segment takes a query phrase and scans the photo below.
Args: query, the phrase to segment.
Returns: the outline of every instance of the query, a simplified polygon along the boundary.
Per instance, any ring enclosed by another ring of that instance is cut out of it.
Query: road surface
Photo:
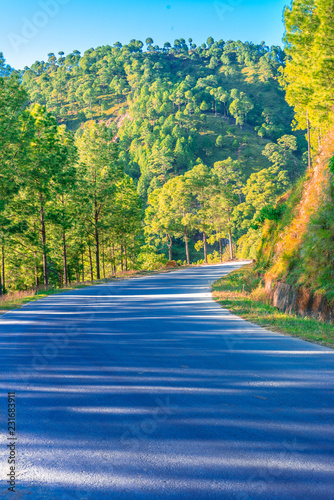
[[[95,286],[48,297],[5,315],[0,322],[1,356],[1,498],[71,500],[234,499],[289,500],[334,499],[333,392],[334,350],[268,331],[245,321],[223,309],[211,299],[210,286],[216,279],[242,264],[235,263],[195,268]],[[7,490],[8,459],[7,394],[10,390],[16,392],[16,477],[15,494]]]

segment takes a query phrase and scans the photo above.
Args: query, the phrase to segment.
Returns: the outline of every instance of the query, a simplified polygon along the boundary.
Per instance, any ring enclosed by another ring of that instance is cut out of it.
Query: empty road
[[[0,498],[69,500],[236,499],[291,500],[334,499],[334,429],[333,412],[334,350],[269,331],[247,322],[223,309],[211,299],[210,286],[215,280],[242,265],[235,263],[194,268],[100,285],[51,296],[4,315],[0,321],[1,363],[1,473]],[[7,394],[16,392],[16,462],[15,495],[7,489],[8,459]]]

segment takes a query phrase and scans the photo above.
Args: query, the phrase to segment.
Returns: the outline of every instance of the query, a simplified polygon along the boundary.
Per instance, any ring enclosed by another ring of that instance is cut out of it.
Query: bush
[[[141,252],[139,254],[137,258],[137,264],[140,270],[146,270],[150,271],[157,270],[162,268],[166,265],[168,261],[164,255],[158,254],[156,252],[156,248],[150,245],[146,245],[141,248]]]
[[[220,257],[219,252],[215,250],[210,254],[208,254],[208,263],[212,264],[219,263],[220,263]]]
[[[227,244],[224,249],[222,255],[222,261],[225,262],[229,261],[230,259],[230,251],[229,244]],[[233,252],[235,256],[237,252],[237,248],[236,244],[232,243],[233,251]]]
[[[258,287],[253,290],[250,295],[251,299],[252,299],[265,304],[270,304],[270,301],[268,295],[265,290],[264,286],[261,284],[259,284]]]
[[[236,253],[237,259],[255,259],[257,256],[257,252],[261,239],[262,233],[262,229],[256,229],[252,228],[238,240],[238,248]]]

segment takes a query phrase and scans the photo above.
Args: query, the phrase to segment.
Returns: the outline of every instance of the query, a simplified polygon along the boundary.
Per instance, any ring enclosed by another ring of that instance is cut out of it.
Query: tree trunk
[[[97,278],[99,281],[100,277],[100,269],[99,242],[98,223],[98,215],[97,204],[95,200],[95,211],[94,215],[95,223],[95,241],[96,261],[96,266]]]
[[[310,135],[310,124],[309,120],[308,111],[307,112],[307,128],[308,152],[308,167],[310,170],[311,166],[311,152]]]
[[[172,240],[168,234],[169,243],[168,244],[169,259],[171,262],[172,258]]]
[[[232,238],[231,230],[229,227],[229,241],[230,257],[232,261],[234,257],[233,253],[233,249]]]
[[[113,272],[113,266],[112,261],[113,263],[112,254],[111,242],[109,242],[109,259],[111,268],[111,272],[110,274],[114,273]]]
[[[121,245],[120,255],[121,257],[121,270],[123,273],[124,268],[123,270],[123,245]]]
[[[35,251],[33,252],[34,256],[34,266],[35,278],[35,282],[36,290],[38,289],[39,285],[38,273],[37,260],[37,255]]]
[[[104,279],[106,278],[105,271],[105,250],[103,236],[102,234],[102,259],[103,275]]]
[[[128,266],[127,253],[127,249],[125,245],[124,249],[125,265],[125,271],[128,271]]]
[[[115,258],[115,251],[114,242],[112,245],[113,264],[113,269],[115,277],[116,277],[117,273],[117,268]]]
[[[219,239],[219,247],[220,263],[224,262],[223,261],[222,258],[222,241],[220,237]]]
[[[0,276],[0,296],[2,296],[5,292],[5,280],[4,275],[5,277],[4,262],[4,245],[2,245],[1,267]]]
[[[94,279],[93,274],[93,270],[92,255],[91,248],[89,244],[89,254],[90,264],[91,280],[92,282]]]
[[[44,285],[48,286],[48,278],[47,265],[46,244],[46,234],[45,225],[44,210],[43,201],[41,197],[40,199],[40,212],[41,234],[42,251],[43,255],[43,269]]]
[[[184,229],[185,240],[186,256],[187,263],[189,266],[190,262],[189,249],[188,239],[187,226],[185,226]]]
[[[82,282],[86,281],[85,280],[84,264],[84,255],[83,251],[81,255],[82,271]]]
[[[68,285],[67,263],[67,258],[66,239],[66,235],[64,230],[62,237],[63,241],[63,274],[64,278],[63,279],[65,287]]]
[[[203,232],[203,236],[204,250],[204,256],[205,264],[209,263],[208,262],[207,257],[207,243],[206,236],[205,232]]]
[[[5,247],[3,243],[2,245],[2,289],[3,293],[5,293],[6,285],[5,266]]]

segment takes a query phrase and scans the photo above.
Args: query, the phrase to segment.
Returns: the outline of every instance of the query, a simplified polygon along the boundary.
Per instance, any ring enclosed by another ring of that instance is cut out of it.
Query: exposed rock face
[[[268,281],[266,284],[266,291],[270,298],[272,304],[280,310],[287,313],[296,313],[302,316],[309,316],[323,321],[330,322],[334,322],[334,304],[329,302],[326,298],[316,294],[311,293],[308,289],[301,287],[297,289],[283,282],[276,282],[274,285]]]

